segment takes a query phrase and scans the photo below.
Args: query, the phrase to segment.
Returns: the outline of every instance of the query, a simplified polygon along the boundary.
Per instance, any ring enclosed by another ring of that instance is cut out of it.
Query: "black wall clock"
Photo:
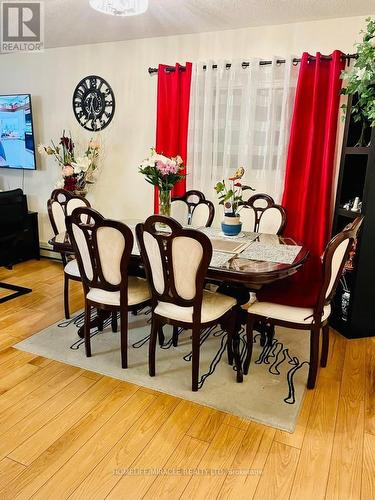
[[[109,84],[102,78],[98,76],[92,75],[84,78],[79,82],[73,94],[73,108],[75,116],[82,127],[91,131],[98,131],[104,129],[111,121],[114,115],[115,109],[115,99],[114,94]]]

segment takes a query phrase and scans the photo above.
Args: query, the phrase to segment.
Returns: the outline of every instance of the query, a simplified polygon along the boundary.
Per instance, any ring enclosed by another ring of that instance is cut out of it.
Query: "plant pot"
[[[75,195],[83,197],[83,198],[86,197],[88,191],[86,190],[88,189],[78,189],[74,190],[74,192]]]
[[[224,235],[229,236],[236,236],[241,232],[242,228],[242,224],[240,220],[240,216],[225,216],[223,221],[221,224],[222,232],[223,230]]]

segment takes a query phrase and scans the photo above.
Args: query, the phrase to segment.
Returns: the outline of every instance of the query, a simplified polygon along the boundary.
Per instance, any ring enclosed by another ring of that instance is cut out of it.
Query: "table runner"
[[[242,258],[259,261],[272,262],[283,264],[292,264],[300,251],[302,247],[295,245],[272,245],[256,242],[252,242],[239,256]]]

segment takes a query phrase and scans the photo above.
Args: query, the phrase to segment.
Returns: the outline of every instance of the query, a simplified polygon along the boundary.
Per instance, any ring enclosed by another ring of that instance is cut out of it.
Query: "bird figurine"
[[[233,181],[238,180],[242,178],[245,172],[245,171],[244,167],[238,167],[233,177],[229,178],[230,181]]]

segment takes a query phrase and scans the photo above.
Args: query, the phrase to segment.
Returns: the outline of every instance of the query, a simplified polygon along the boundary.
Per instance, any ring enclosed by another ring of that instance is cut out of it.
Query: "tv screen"
[[[32,170],[36,168],[32,115],[31,98],[30,94],[19,94],[15,95],[0,95],[0,167],[15,169],[23,169]]]

